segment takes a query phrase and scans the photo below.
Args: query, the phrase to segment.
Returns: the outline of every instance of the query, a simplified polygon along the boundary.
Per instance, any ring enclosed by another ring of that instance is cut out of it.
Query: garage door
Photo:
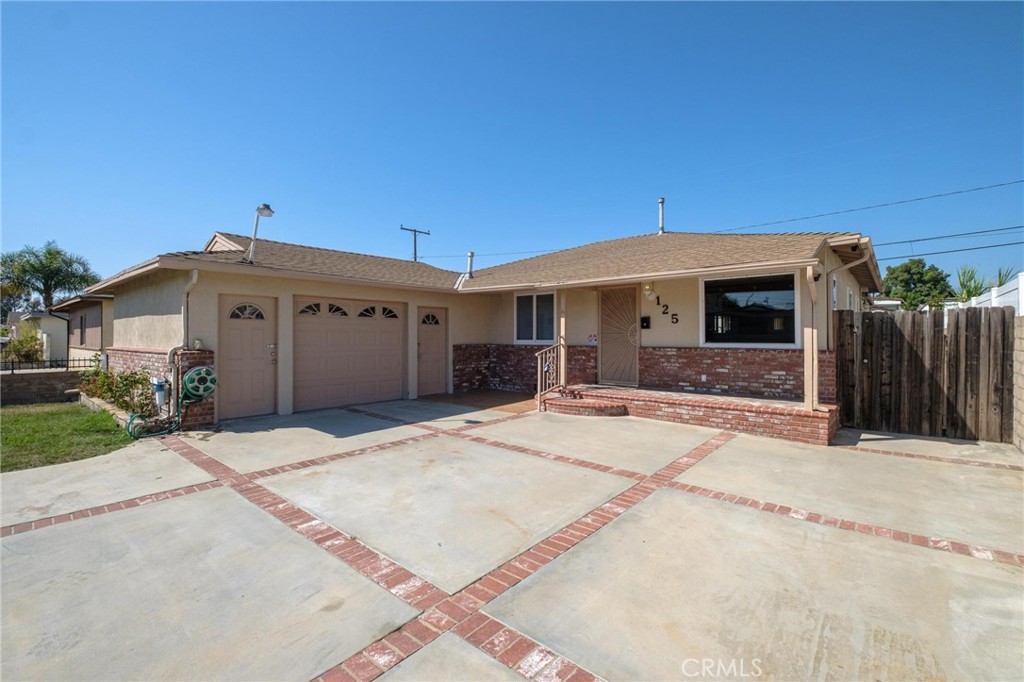
[[[294,410],[306,410],[403,398],[404,307],[400,304],[333,299],[296,299],[294,314]]]

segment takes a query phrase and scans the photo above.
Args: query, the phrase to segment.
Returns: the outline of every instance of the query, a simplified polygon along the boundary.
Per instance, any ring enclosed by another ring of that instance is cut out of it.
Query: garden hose
[[[182,410],[184,402],[184,397],[183,395],[178,398],[177,412],[174,417],[168,417],[166,426],[160,430],[154,431],[136,431],[133,427],[140,418],[139,426],[143,429],[146,425],[148,419],[141,414],[134,412],[130,413],[125,429],[129,436],[135,439],[168,434],[178,429],[180,425]]]
[[[145,417],[138,413],[131,413],[125,427],[126,432],[134,439],[168,434],[180,428],[181,419],[183,412],[183,408],[186,403],[198,402],[209,397],[214,393],[217,382],[217,378],[213,368],[209,366],[199,366],[188,370],[182,377],[177,404],[177,410],[175,415],[161,420],[163,428],[153,431],[141,431],[148,425]],[[139,432],[134,428],[139,418]]]

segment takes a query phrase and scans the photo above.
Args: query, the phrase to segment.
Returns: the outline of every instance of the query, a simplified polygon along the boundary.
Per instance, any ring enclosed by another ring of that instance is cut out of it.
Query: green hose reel
[[[206,366],[199,366],[189,370],[182,376],[182,391],[185,398],[191,400],[201,400],[211,396],[214,392],[216,387],[217,381],[216,375],[212,367]]]

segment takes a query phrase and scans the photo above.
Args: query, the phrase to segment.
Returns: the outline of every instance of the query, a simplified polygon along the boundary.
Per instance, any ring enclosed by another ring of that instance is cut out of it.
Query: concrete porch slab
[[[376,453],[371,457],[358,457],[260,479],[260,483],[448,591],[453,593],[635,483],[621,477],[446,436],[441,436]]]
[[[486,612],[608,680],[679,680],[700,667],[703,658],[733,669],[707,678],[740,679],[742,669],[750,680],[756,665],[762,679],[1019,679],[1024,673],[1020,652],[1024,623],[1020,593],[1021,569],[811,524],[671,490],[661,490],[484,608]]]
[[[225,422],[217,432],[185,432],[179,435],[184,441],[194,445],[206,453],[240,472],[251,472],[402,439],[423,434],[423,430],[387,422],[367,416],[354,414],[343,409],[329,409],[284,416],[271,416]]]
[[[531,415],[515,421],[483,426],[472,432],[477,435],[569,457],[574,457],[628,470],[651,474],[682,456],[701,443],[714,436],[718,430],[686,425],[666,423],[632,417],[579,417],[544,412]]]
[[[901,434],[864,431],[842,427],[837,434],[833,444],[932,456],[970,460],[1020,466],[1024,465],[1024,454],[1011,444],[924,437]]]
[[[489,409],[481,409],[469,406],[424,400],[399,400],[393,401],[360,405],[354,407],[371,412],[414,423],[427,423],[439,428],[451,429],[473,424],[477,424],[510,416],[508,412]]]
[[[209,481],[211,476],[199,468],[185,461],[156,439],[140,440],[110,454],[73,462],[0,474],[2,525],[6,526],[44,518]]]
[[[3,612],[2,675],[3,679],[309,680],[414,616],[417,611],[229,490],[221,488],[3,539]]]
[[[841,449],[780,442],[776,440],[740,435],[679,477],[679,481],[846,519],[1018,553],[1024,552],[1024,475],[1020,472],[889,456]]]
[[[447,632],[412,657],[404,661],[377,679],[383,682],[429,682],[433,681],[456,682],[480,682],[484,680],[492,682],[522,682],[522,677],[512,670],[469,644],[451,632]]]

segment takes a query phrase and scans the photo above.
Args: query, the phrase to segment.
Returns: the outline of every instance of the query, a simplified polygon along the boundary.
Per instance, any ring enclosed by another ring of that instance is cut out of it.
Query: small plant
[[[1008,284],[1019,273],[1014,267],[1008,267],[1002,268],[1002,267],[997,270],[997,273],[995,279],[995,286],[1002,287]]]
[[[968,302],[973,298],[982,295],[992,287],[992,282],[981,277],[975,267],[964,265],[959,268],[957,272],[957,285],[955,289],[955,300],[962,302]]]

